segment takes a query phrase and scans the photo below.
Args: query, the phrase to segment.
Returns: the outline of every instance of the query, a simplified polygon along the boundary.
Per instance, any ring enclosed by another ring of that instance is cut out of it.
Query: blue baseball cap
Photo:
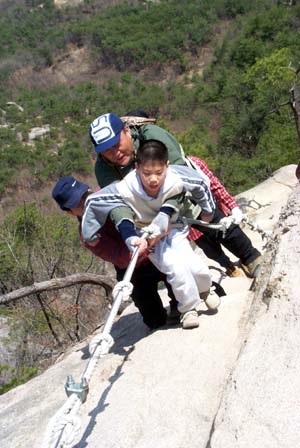
[[[82,197],[85,192],[88,191],[89,187],[88,185],[77,180],[72,176],[62,176],[57,182],[55,186],[52,191],[52,195],[53,199],[57,202],[61,209],[69,209],[76,208],[79,204]]]
[[[106,114],[99,116],[91,123],[90,128],[90,136],[95,148],[96,153],[102,153],[118,143],[120,139],[120,134],[126,124],[120,119],[120,117],[112,113],[106,113]]]

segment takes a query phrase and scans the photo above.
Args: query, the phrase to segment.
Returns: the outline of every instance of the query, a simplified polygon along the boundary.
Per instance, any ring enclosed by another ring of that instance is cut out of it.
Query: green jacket
[[[173,135],[156,125],[152,124],[146,124],[146,125],[130,127],[131,134],[133,138],[134,146],[136,150],[138,149],[142,140],[156,139],[164,143],[168,149],[170,164],[181,165],[185,165],[184,155],[181,146],[177,141]],[[134,153],[130,162],[127,166],[123,167],[116,166],[107,161],[99,153],[95,166],[95,173],[99,186],[102,188],[117,180],[123,179],[128,173],[134,169]]]

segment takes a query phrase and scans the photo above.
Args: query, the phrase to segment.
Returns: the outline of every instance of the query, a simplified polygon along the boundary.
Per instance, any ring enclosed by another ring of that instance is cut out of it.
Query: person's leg
[[[197,282],[193,275],[191,265],[191,257],[196,264],[199,260],[199,257],[196,257],[185,235],[179,233],[171,238],[169,246],[164,248],[162,255],[161,253],[160,262],[164,261],[166,266],[170,267],[169,273],[167,277],[174,289],[174,293],[177,297],[176,310],[178,314],[174,316],[171,311],[171,317],[180,320],[183,329],[193,329],[199,327],[199,319],[196,307],[200,304],[199,295],[197,288]],[[210,284],[210,276],[208,268],[200,263],[197,270],[197,276],[201,277],[202,283],[206,281]]]
[[[195,280],[199,293],[209,290],[212,283],[211,279],[211,275],[208,267],[205,263],[203,259],[196,253],[194,251],[191,246],[186,239],[181,245],[180,250],[180,255],[184,261],[187,265]]]
[[[234,255],[247,267],[261,256],[260,252],[255,248],[253,246],[251,241],[238,225],[232,225],[226,232],[225,236],[222,235],[222,232],[211,229],[201,229],[204,235],[194,242],[202,248],[207,257],[215,260],[222,266],[231,271],[232,268],[230,259],[224,253],[221,246],[222,245]],[[212,223],[218,223],[225,215],[221,210],[217,208]]]
[[[226,234],[226,237],[223,244],[229,250],[237,257],[239,258],[241,263],[244,270],[250,277],[255,278],[258,274],[260,270],[261,262],[261,253],[253,246],[251,241],[248,237],[242,230],[239,226],[234,225],[229,228]]]
[[[221,246],[222,238],[223,237],[222,232],[214,229],[204,228],[199,227],[199,228],[203,234],[200,238],[195,241],[195,244],[200,248],[201,248],[207,257],[216,261],[223,267],[227,269],[231,262],[229,257],[225,254]],[[225,216],[223,212],[217,207],[213,218],[212,223],[217,223]]]
[[[132,276],[131,281],[133,285],[132,298],[136,307],[138,308],[142,316],[144,322],[149,328],[153,329],[165,325],[167,313],[163,306],[161,299],[158,293],[158,283],[165,278],[150,261],[144,263],[136,268]],[[122,280],[125,272],[126,271],[116,268],[117,276],[118,281]]]
[[[186,234],[177,230],[173,230],[171,234],[164,238],[156,245],[154,253],[150,255],[150,259],[160,270],[166,274],[168,281],[171,285],[178,304],[178,308],[181,313],[194,309],[200,304],[198,288],[202,291],[209,289],[211,283],[211,279],[208,267],[202,261],[193,251],[189,243],[186,238]],[[196,262],[197,268],[193,267]]]
[[[216,261],[223,267],[227,268],[228,265],[229,267],[230,262],[230,258],[224,253],[221,246],[216,240],[216,234],[214,238],[213,239],[210,235],[204,234],[202,236],[195,241],[196,245],[203,250],[204,254],[209,258]]]
[[[188,270],[192,275],[195,281],[200,298],[205,301],[206,305],[211,309],[217,309],[220,303],[219,297],[212,292],[211,287],[212,282],[211,279],[211,275],[208,267],[200,256],[194,252],[187,239],[185,239],[179,247],[176,244],[176,249],[179,250],[179,255],[183,261],[184,259]]]
[[[232,253],[245,265],[247,265],[253,261],[262,254],[255,248],[253,246],[251,241],[248,237],[242,230],[238,225],[232,225],[228,230],[222,244]]]
[[[238,277],[243,275],[241,270],[237,267],[235,263],[231,261],[229,257],[224,253],[223,249],[220,244],[215,241],[207,235],[202,235],[199,239],[195,241],[196,245],[203,250],[204,254],[209,258],[217,262],[221,267],[225,268],[226,274],[230,277]]]

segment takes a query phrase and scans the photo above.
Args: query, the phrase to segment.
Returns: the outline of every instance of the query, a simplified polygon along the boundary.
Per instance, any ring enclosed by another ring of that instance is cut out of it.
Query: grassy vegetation
[[[11,367],[7,364],[0,364],[0,378],[2,378],[2,381],[0,381],[0,395],[5,393],[21,384],[26,382],[33,377],[38,373],[38,369],[35,367],[26,366],[22,366],[19,370]],[[7,382],[5,379],[6,377],[10,379]]]
[[[159,118],[162,125],[168,123],[173,133],[172,120],[183,120],[190,123],[184,133],[176,135],[185,145],[185,151],[207,158],[230,190],[234,193],[256,183],[282,164],[296,162],[296,133],[292,117],[287,108],[278,115],[270,113],[289,99],[289,91],[294,81],[294,74],[288,67],[290,61],[295,67],[299,60],[300,8],[264,0],[252,2],[251,6],[242,1],[216,0],[146,2],[129,4],[124,2],[113,8],[105,8],[96,1],[90,1],[73,8],[57,9],[49,0],[41,7],[34,1],[21,6],[8,8],[0,18],[1,61],[0,76],[2,80],[0,91],[1,122],[8,127],[0,127],[0,194],[17,179],[20,168],[25,167],[42,182],[70,173],[91,173],[91,147],[88,136],[88,126],[92,119],[101,112],[111,110],[122,115],[130,108],[142,107]],[[101,78],[101,67],[112,67],[120,72],[119,80],[86,81],[71,85],[57,85],[44,88],[34,85],[30,88],[9,84],[9,76],[17,69],[32,64],[37,72],[50,65],[69,44],[89,47],[94,66]],[[188,76],[191,58],[198,54],[204,44],[208,45],[216,27],[225,20],[232,23],[225,38],[215,50],[212,64],[204,71],[204,76],[194,75],[191,80]],[[152,66],[158,72],[171,62],[176,73],[184,75],[181,82],[169,82],[159,85],[154,81],[138,78],[137,70]],[[28,145],[28,133],[31,127],[49,124],[52,132]],[[7,101],[13,101],[25,108],[23,112],[12,106],[6,107]],[[217,131],[211,132],[212,123],[218,120]]]

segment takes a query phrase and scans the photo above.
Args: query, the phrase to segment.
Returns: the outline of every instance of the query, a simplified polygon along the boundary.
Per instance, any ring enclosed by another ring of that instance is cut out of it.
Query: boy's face
[[[147,194],[152,197],[156,197],[158,194],[160,189],[164,182],[166,175],[169,162],[164,163],[157,161],[149,161],[138,165],[136,163],[136,169],[139,174],[144,189]]]

